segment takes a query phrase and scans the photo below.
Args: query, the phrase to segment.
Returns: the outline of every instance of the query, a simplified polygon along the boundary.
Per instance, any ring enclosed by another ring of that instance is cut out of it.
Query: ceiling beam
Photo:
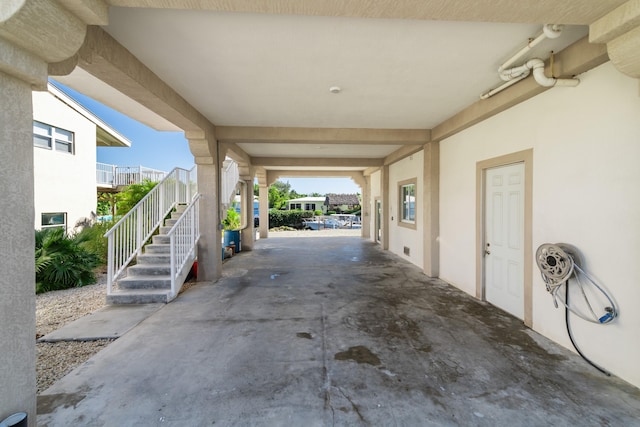
[[[388,145],[423,144],[430,141],[430,130],[426,129],[356,129],[334,128],[305,128],[283,127],[250,127],[228,126],[216,126],[216,135],[220,142],[246,143],[285,143],[308,144],[370,144]]]
[[[225,142],[220,144],[220,150],[221,154],[229,157],[234,160],[237,164],[247,165],[251,164],[251,159],[249,155],[241,148],[233,143]]]
[[[405,146],[399,149],[385,157],[383,163],[385,165],[389,165],[396,162],[417,152],[423,149],[425,145],[413,145],[411,146]]]
[[[384,19],[410,19],[518,23],[537,23],[589,24],[628,0],[567,0],[563,1],[551,0],[523,0],[516,2],[489,0],[475,0],[470,8],[468,0],[396,0],[392,1],[294,0],[233,1],[225,0],[108,0],[111,5],[125,7],[206,10],[224,12],[276,14]]]
[[[362,167],[364,168],[383,165],[383,159],[377,158],[293,158],[271,157],[251,157],[251,165],[259,167],[339,167]]]

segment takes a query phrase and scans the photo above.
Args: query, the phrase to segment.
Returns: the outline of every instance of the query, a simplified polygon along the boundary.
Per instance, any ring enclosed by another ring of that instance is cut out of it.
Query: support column
[[[424,145],[423,184],[423,189],[422,194],[424,218],[424,233],[423,237],[424,247],[423,252],[424,256],[423,263],[423,270],[424,274],[430,277],[439,277],[439,159],[439,142],[432,142]]]
[[[0,272],[0,340],[3,346],[0,357],[0,421],[15,412],[27,412],[30,425],[36,426],[36,383],[35,370],[36,358],[35,335],[35,280],[34,257],[34,186],[32,121],[33,117],[31,84],[0,72],[0,127],[0,145],[4,151],[0,158],[0,198],[3,208],[3,219],[0,223]]]
[[[221,276],[222,262],[222,239],[220,226],[221,222],[219,215],[219,194],[220,166],[217,148],[218,143],[213,136],[206,136],[204,132],[196,131],[185,132],[187,138],[197,166],[197,175],[198,191],[201,195],[199,214],[200,239],[198,245],[198,281],[215,281]]]
[[[259,232],[260,238],[268,238],[269,217],[268,213],[269,209],[268,186],[260,184],[259,187]]]
[[[243,180],[244,185],[242,185],[241,196],[242,203],[243,205],[241,210],[244,214],[244,221],[247,227],[243,229],[241,233],[241,246],[243,251],[249,251],[253,249],[255,238],[254,218],[253,199],[253,179],[249,180]]]
[[[389,165],[384,165],[381,169],[381,182],[382,204],[382,247],[385,251],[389,249],[389,237],[390,217],[389,190],[390,192],[389,183]]]
[[[371,199],[371,176],[364,176],[364,184],[362,187],[361,217],[362,227],[362,237],[368,239],[371,237],[371,218],[372,206],[373,202]]]

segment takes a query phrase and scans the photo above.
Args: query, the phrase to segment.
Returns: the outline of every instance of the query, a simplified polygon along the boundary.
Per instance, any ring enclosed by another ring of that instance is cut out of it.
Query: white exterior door
[[[485,296],[487,301],[521,319],[524,317],[524,172],[524,162],[510,165],[487,169],[485,184],[485,237],[484,248]]]

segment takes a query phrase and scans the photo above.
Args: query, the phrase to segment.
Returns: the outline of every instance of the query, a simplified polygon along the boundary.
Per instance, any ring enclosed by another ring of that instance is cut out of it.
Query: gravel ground
[[[73,321],[104,307],[106,299],[106,275],[101,275],[97,284],[83,287],[45,293],[36,295],[36,339],[56,330]],[[114,340],[106,340],[84,341],[70,341],[50,343],[36,343],[36,362],[37,394],[43,392],[58,380],[86,361]],[[181,292],[196,284],[196,281],[188,281],[183,285]]]
[[[83,287],[45,293],[36,296],[36,339],[62,327],[67,324],[103,307],[106,299],[106,276],[101,276],[97,284]],[[74,342],[36,343],[36,363],[37,393],[44,391],[56,381],[87,360],[111,342],[113,340],[100,340],[88,342]]]

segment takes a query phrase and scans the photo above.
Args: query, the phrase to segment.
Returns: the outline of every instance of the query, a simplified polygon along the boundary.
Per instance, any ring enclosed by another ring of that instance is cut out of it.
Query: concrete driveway
[[[571,353],[524,327],[520,321],[486,304],[477,301],[441,281],[426,278],[418,268],[363,239],[351,237],[321,238],[302,237],[259,240],[254,251],[242,253],[223,264],[224,277],[216,283],[202,283],[188,290],[42,394],[38,400],[38,424],[52,426],[164,426],[249,425],[270,426],[387,425],[415,426],[628,426],[640,424],[640,391],[618,379],[604,376]]]

